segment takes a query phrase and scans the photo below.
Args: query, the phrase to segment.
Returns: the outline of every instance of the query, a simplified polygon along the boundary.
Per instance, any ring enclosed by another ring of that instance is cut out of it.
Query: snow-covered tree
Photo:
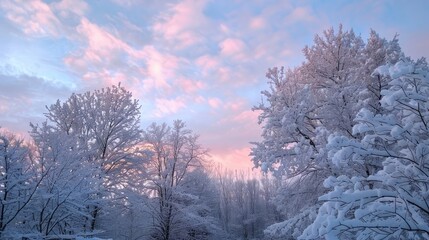
[[[318,151],[320,144],[325,145],[323,138],[318,138],[318,133],[323,130],[318,128],[318,121],[317,110],[319,106],[313,97],[314,93],[310,86],[311,85],[301,84],[302,76],[299,69],[286,71],[282,68],[274,68],[269,70],[266,76],[270,81],[270,91],[262,91],[269,105],[261,104],[253,109],[262,111],[259,122],[260,124],[264,123],[262,135],[264,139],[262,142],[256,143],[251,154],[256,167],[261,167],[262,171],[271,171],[277,176],[285,175],[291,177],[307,172],[315,170],[320,153]]]
[[[100,218],[99,223],[103,230],[103,232],[97,236],[107,239],[124,240],[133,239],[137,240],[140,239],[150,239],[151,221],[150,222],[151,217],[150,210],[147,206],[148,196],[144,194],[143,190],[139,191],[129,187],[122,189],[124,198],[120,201],[109,202],[108,208]]]
[[[179,201],[175,200],[180,210],[180,215],[177,217],[181,218],[182,231],[186,232],[186,239],[226,239],[227,233],[222,230],[221,224],[216,212],[218,203],[218,193],[216,188],[214,179],[211,179],[209,173],[203,168],[196,168],[185,176],[183,183],[178,192],[182,192],[179,196]]]
[[[248,172],[240,171],[233,171],[217,167],[215,179],[217,183],[218,201],[218,217],[222,223],[222,227],[228,234],[231,239],[259,239],[263,237],[263,230],[269,225],[279,220],[279,214],[275,206],[271,201],[271,196],[273,196],[278,187],[278,179],[267,176],[264,176],[262,179],[256,178]]]
[[[48,112],[45,114],[50,123],[56,130],[67,134],[76,137],[78,142],[78,147],[90,153],[91,161],[97,162],[106,174],[113,176],[108,179],[110,185],[121,185],[122,175],[121,167],[131,163],[135,147],[140,142],[140,106],[137,100],[132,98],[132,93],[119,85],[81,94],[74,94],[63,103],[58,100],[55,104],[47,107]]]
[[[203,223],[197,220],[204,217],[205,214],[203,210],[200,217],[199,213],[195,212],[198,208],[198,197],[185,190],[186,180],[191,172],[199,168],[203,167],[203,162],[206,156],[207,152],[198,142],[198,136],[194,134],[191,130],[187,129],[183,121],[175,120],[172,127],[164,123],[160,125],[154,123],[149,126],[144,133],[144,145],[152,152],[152,156],[147,165],[148,177],[148,181],[146,185],[149,195],[153,196],[150,200],[149,205],[151,212],[153,225],[152,228],[152,237],[156,239],[165,239],[163,240],[182,238],[189,239],[193,239],[195,234],[199,234],[192,225]],[[199,235],[194,238],[203,238]],[[194,206],[194,210],[190,211]]]
[[[350,134],[354,117],[359,108],[357,107],[358,97],[357,93],[366,87],[361,78],[360,71],[364,59],[363,57],[364,43],[362,39],[354,34],[353,30],[347,31],[343,31],[341,24],[337,32],[331,28],[323,32],[323,36],[316,35],[314,39],[314,43],[311,47],[306,46],[303,51],[307,61],[302,66],[303,81],[309,83],[314,90],[314,95],[319,107],[318,116],[320,122],[329,132],[338,131]]]
[[[34,198],[37,189],[44,176],[36,177],[36,170],[32,162],[31,153],[31,149],[23,143],[23,141],[13,134],[0,132],[0,137],[0,238],[4,239],[11,238],[19,238],[29,232],[22,223],[26,221],[31,221],[30,216],[31,210],[29,207],[31,202]]]
[[[91,214],[88,205],[98,205],[101,200],[93,197],[99,190],[102,183],[99,177],[101,173],[99,168],[91,162],[86,161],[88,156],[87,152],[79,150],[76,144],[76,140],[72,137],[63,132],[59,132],[45,122],[40,126],[32,125],[33,129],[31,133],[34,143],[36,149],[35,154],[37,170],[37,175],[44,176],[31,203],[33,223],[28,225],[27,228],[37,232],[40,236],[73,237],[79,236],[79,234],[94,234],[93,229],[88,224]]]
[[[364,64],[360,71],[361,72],[360,76],[365,82],[367,86],[367,91],[362,91],[359,95],[359,99],[364,99],[363,104],[359,106],[360,108],[365,107],[379,114],[381,107],[380,103],[381,97],[381,91],[386,89],[390,79],[379,75],[372,75],[375,69],[385,64],[395,64],[400,58],[404,58],[404,55],[401,50],[397,37],[390,41],[380,37],[374,30],[371,30],[367,43],[363,51],[364,57]]]
[[[366,107],[379,108],[377,102],[382,91],[386,89],[388,79],[370,75],[375,69],[388,62],[395,63],[402,55],[396,38],[390,42],[378,37],[373,30],[367,43],[351,31],[344,31],[341,25],[336,33],[332,28],[324,31],[322,36],[316,35],[312,46],[306,46],[303,51],[307,60],[300,66],[291,70],[280,68],[269,69],[267,75],[270,85],[270,90],[262,92],[263,98],[263,103],[253,109],[261,111],[259,122],[263,126],[262,141],[255,144],[251,153],[254,164],[266,172],[273,172],[276,176],[285,178],[284,185],[277,198],[285,202],[279,204],[283,209],[286,220],[282,225],[277,225],[276,232],[288,232],[288,237],[297,238],[311,221],[310,217],[317,213],[318,205],[318,197],[327,191],[322,187],[324,179],[330,176],[353,175],[355,171],[365,172],[364,170],[374,171],[382,165],[375,166],[372,158],[361,164],[347,168],[340,168],[331,161],[328,155],[329,150],[328,141],[330,135],[342,135],[358,139],[362,136],[353,134],[354,119],[361,108]]]
[[[423,58],[415,62],[408,59],[402,59],[393,65],[389,64],[375,69],[374,76],[391,79],[387,89],[381,91],[380,110],[363,108],[356,117],[357,124],[353,127],[353,133],[362,135],[362,139],[356,139],[343,136],[332,136],[329,142],[332,149],[330,154],[333,162],[339,166],[365,162],[367,158],[372,157],[378,159],[382,165],[382,169],[370,173],[369,177],[358,173],[352,177],[343,175],[329,178],[325,181],[325,186],[331,188],[331,192],[321,196],[320,200],[324,201],[313,224],[309,226],[301,237],[303,239],[313,239],[323,237],[330,239],[427,239],[429,235],[429,106],[429,70],[426,62]]]
[[[141,132],[139,128],[140,120],[140,114],[138,101],[132,98],[131,93],[119,85],[81,94],[74,94],[63,103],[58,100],[55,104],[47,107],[48,112],[45,114],[48,119],[48,124],[54,130],[65,134],[75,141],[75,150],[85,152],[85,159],[82,161],[87,161],[101,170],[98,176],[102,179],[103,185],[97,194],[92,197],[97,198],[104,198],[115,199],[120,198],[120,189],[128,184],[128,172],[134,163],[141,161],[140,152],[137,146],[141,139]],[[90,208],[93,208],[90,227],[93,231],[96,226],[96,222],[101,206],[95,205]]]

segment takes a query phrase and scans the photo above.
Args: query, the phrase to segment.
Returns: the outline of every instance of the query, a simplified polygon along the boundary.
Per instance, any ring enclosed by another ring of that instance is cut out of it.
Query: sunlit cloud
[[[228,56],[239,59],[243,59],[246,57],[245,53],[246,45],[242,40],[234,38],[227,38],[219,44],[219,46],[221,50],[221,54],[227,56]]]
[[[53,2],[52,5],[53,8],[61,17],[66,18],[73,17],[74,15],[79,17],[84,16],[87,12],[89,8],[89,6],[85,1],[79,0],[64,0],[57,2]]]
[[[55,15],[48,4],[40,0],[18,1],[9,1],[1,1],[0,7],[5,10],[6,18],[21,28],[24,33],[29,35],[48,36],[61,36],[63,28],[61,22]]]
[[[77,32],[84,42],[85,48],[80,50],[82,52],[77,52],[75,56],[71,56],[65,60],[71,65],[74,65],[74,61],[84,61],[90,68],[91,65],[109,67],[113,68],[124,63],[122,58],[122,54],[133,55],[138,55],[138,53],[124,42],[107,31],[92,23],[87,18],[83,18],[80,24],[77,28]]]
[[[208,104],[211,105],[209,106],[216,109],[220,107],[222,103],[222,101],[218,98],[209,98],[208,100]]]
[[[316,18],[314,17],[312,12],[310,8],[306,7],[297,7],[287,16],[286,21],[287,24],[292,24],[298,22],[312,22],[316,20]]]
[[[241,112],[237,115],[232,118],[233,121],[241,123],[248,122],[252,122],[252,124],[256,122],[260,113],[261,112],[249,110],[244,110],[246,111]]]
[[[175,81],[175,85],[179,87],[185,94],[191,94],[195,93],[204,88],[205,84],[201,81],[188,79],[182,78],[180,78]]]
[[[261,17],[256,17],[252,19],[251,19],[250,23],[250,27],[253,29],[261,29],[265,27],[266,25],[267,24],[265,19]]]
[[[117,84],[123,83],[127,84],[128,79],[129,80],[128,76],[121,72],[110,72],[106,69],[104,69],[97,72],[88,72],[82,76],[83,80],[103,79],[102,80],[104,81],[104,85],[110,86],[115,85],[119,85]]]
[[[206,19],[203,13],[203,9],[205,5],[206,1],[198,0],[186,0],[170,6],[166,13],[161,15],[159,21],[155,23],[153,27],[155,34],[159,35],[166,40],[174,43],[178,48],[187,47],[204,40],[197,30],[204,26]]]
[[[167,90],[171,87],[167,80],[172,79],[176,76],[176,71],[178,70],[180,59],[174,55],[168,54],[164,54],[160,52],[155,48],[151,46],[147,46],[141,54],[140,58],[145,59],[147,67],[147,73],[146,71],[148,77],[153,79],[155,84],[154,88],[158,89],[162,88],[163,90]]]
[[[197,64],[203,71],[207,71],[212,70],[216,68],[220,65],[219,60],[218,61],[215,57],[208,55],[202,55],[204,56],[200,56],[196,61]]]
[[[176,113],[187,105],[185,103],[185,100],[182,98],[179,97],[174,99],[170,99],[160,98],[155,100],[155,103],[156,109],[154,113],[156,117],[163,117],[163,116],[172,114]]]

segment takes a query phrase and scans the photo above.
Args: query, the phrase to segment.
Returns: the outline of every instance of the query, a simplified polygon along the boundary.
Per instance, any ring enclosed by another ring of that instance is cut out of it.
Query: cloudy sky
[[[33,0],[0,0],[0,126],[14,132],[25,134],[29,129],[28,122],[40,122],[44,120],[45,106],[68,98],[72,92],[83,92],[119,83],[131,91],[142,106],[142,127],[146,128],[151,122],[171,122],[175,119],[181,119],[187,122],[188,127],[200,134],[202,144],[211,150],[212,158],[231,168],[246,168],[251,166],[248,155],[251,141],[259,141],[260,127],[257,123],[257,113],[250,109],[261,101],[260,91],[267,88],[265,73],[269,67],[280,66],[295,67],[303,61],[302,48],[312,43],[314,35],[332,26],[336,29],[341,22],[346,30],[352,28],[356,33],[366,39],[371,28],[387,39],[392,39],[398,32],[401,45],[406,54],[414,58],[424,56],[429,57],[429,0],[361,0],[357,1],[211,0],[160,1],[146,0],[53,0],[49,1]]]

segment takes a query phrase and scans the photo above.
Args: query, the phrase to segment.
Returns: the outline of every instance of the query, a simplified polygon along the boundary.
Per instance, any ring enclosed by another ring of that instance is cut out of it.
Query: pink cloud
[[[103,69],[97,72],[88,72],[83,75],[83,79],[85,80],[102,79],[105,86],[117,85],[122,82],[122,84],[128,80],[128,78],[125,74],[121,72],[117,72],[109,71],[105,69]]]
[[[177,78],[177,72],[181,62],[181,59],[173,55],[159,52],[155,47],[148,45],[150,46],[145,46],[143,50],[139,52],[136,56],[146,62],[146,72],[144,72],[146,79],[144,82],[145,84],[143,87],[146,92],[153,90],[151,89],[161,90],[165,92],[168,92],[172,90],[169,80]]]
[[[153,28],[155,32],[168,41],[175,41],[176,46],[181,47],[187,47],[192,45],[202,40],[200,35],[197,30],[206,23],[206,19],[203,13],[203,9],[207,1],[197,0],[186,0],[171,6],[167,14],[162,15],[159,20],[159,21],[154,24]]]
[[[73,24],[64,20],[74,16],[78,23],[81,17],[88,11],[89,7],[85,1],[79,0],[64,0],[48,4],[40,0],[16,1],[7,1],[0,1],[0,8],[4,9],[6,13],[6,18],[16,25],[20,27],[25,34],[38,37],[58,37],[73,38],[70,27]]]
[[[189,94],[197,92],[197,91],[202,89],[204,87],[204,83],[201,81],[186,79],[181,78],[176,81],[176,85],[184,91],[184,93]]]
[[[107,31],[92,23],[85,18],[83,18],[80,25],[77,28],[77,33],[84,37],[86,42],[87,42],[88,46],[83,56],[93,61],[115,61],[114,56],[119,52],[123,51],[129,53],[133,52],[131,48],[125,43],[111,34]]]
[[[195,102],[199,104],[203,104],[205,102],[205,98],[203,96],[199,95],[197,96],[195,96],[193,100]]]
[[[159,51],[154,45],[145,45],[141,49],[137,49],[127,44],[126,40],[117,36],[106,29],[91,22],[87,18],[82,18],[81,22],[76,28],[82,46],[64,58],[64,63],[82,76],[82,78],[88,82],[102,82],[103,85],[125,81],[130,82],[128,85],[134,88],[139,96],[149,93],[168,95],[173,92],[172,84],[177,84],[185,93],[189,93],[197,91],[203,87],[202,81],[191,81],[178,75],[178,71],[180,66],[185,63],[183,59],[172,54]]]
[[[176,113],[180,110],[184,108],[186,105],[184,98],[178,97],[174,99],[159,98],[155,100],[155,105],[156,109],[154,113],[155,117],[161,117]]]
[[[311,22],[315,21],[315,17],[314,17],[312,12],[310,8],[306,7],[297,7],[287,16],[286,21],[288,24],[292,24],[298,22]]]
[[[219,44],[219,46],[221,50],[221,54],[229,56],[233,56],[242,55],[244,50],[245,50],[246,45],[245,44],[242,40],[235,38],[227,38]]]
[[[239,123],[248,122],[256,123],[258,119],[260,112],[256,111],[248,110],[247,110],[240,112],[240,113],[232,118],[232,121],[239,122]]]
[[[259,71],[259,70],[254,68],[253,69],[251,65],[247,65],[242,62],[237,62],[233,64],[222,63],[224,64],[216,69],[211,74],[212,78],[216,83],[219,87],[223,86],[227,83],[230,90],[245,86],[246,85],[254,83],[258,78],[254,76],[256,76],[254,70]],[[264,71],[260,70],[260,74],[262,76]],[[249,59],[245,60],[244,59],[241,61],[246,61]],[[235,60],[239,61],[238,59]]]
[[[180,60],[179,58],[173,55],[169,54],[163,54],[154,47],[149,45],[144,47],[144,48],[140,55],[137,55],[137,57],[146,59],[148,67],[148,74],[152,77],[157,79],[174,77],[176,75],[175,71],[178,68]]]
[[[236,112],[247,108],[245,101],[241,99],[234,99],[234,101],[230,101],[226,104],[226,108],[231,111]]]
[[[209,98],[208,101],[208,105],[209,103],[210,107],[217,109],[215,108],[219,108],[222,103],[222,101],[218,98]]]
[[[223,82],[225,82],[229,81],[232,77],[231,78],[232,74],[230,73],[232,73],[230,68],[226,67],[220,67],[217,71],[218,76],[219,74],[219,80]]]
[[[56,12],[58,12],[61,17],[67,18],[73,15],[80,16],[84,16],[87,11],[89,10],[89,6],[88,5],[85,1],[79,0],[63,0],[59,2],[53,2],[52,4],[53,10],[54,8]]]
[[[86,74],[87,72],[100,70],[104,68],[111,70],[115,69],[119,66],[127,66],[128,55],[138,55],[137,51],[121,40],[106,30],[90,22],[87,18],[82,18],[79,25],[76,28],[77,36],[81,42],[82,46],[69,55],[64,58],[65,64],[80,73]]]
[[[208,55],[202,55],[204,56],[200,56],[196,61],[196,64],[200,67],[201,67],[206,71],[211,70],[219,66],[220,63],[219,62],[215,57]]]
[[[266,22],[264,18],[260,17],[256,17],[252,19],[251,18],[250,24],[250,28],[253,29],[261,29],[265,27],[266,26]]]
[[[45,36],[53,36],[57,37],[61,35],[63,27],[60,21],[52,11],[50,6],[42,1],[38,0],[31,0],[27,1],[0,1],[0,7],[5,10],[6,14],[6,18],[12,22],[20,27],[24,33],[28,35]]]

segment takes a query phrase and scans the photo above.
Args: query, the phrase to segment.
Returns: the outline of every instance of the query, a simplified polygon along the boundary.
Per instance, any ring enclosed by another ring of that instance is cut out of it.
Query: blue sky
[[[429,55],[429,1],[420,0],[406,1],[337,1],[187,0],[182,1],[116,0],[95,1],[65,0],[46,1],[36,0],[15,1],[1,0],[0,5],[0,126],[11,131],[25,134],[29,129],[28,122],[40,122],[44,120],[45,106],[69,97],[72,92],[83,92],[119,83],[131,90],[142,106],[142,128],[155,121],[171,123],[172,119],[184,119],[189,127],[201,135],[201,142],[209,149],[214,160],[219,161],[232,168],[245,168],[251,166],[248,155],[251,141],[258,141],[261,130],[257,123],[257,112],[251,112],[252,106],[258,104],[261,98],[260,91],[267,88],[267,81],[264,76],[267,68],[277,66],[295,67],[304,60],[302,52],[304,45],[312,44],[313,36],[330,27],[337,28],[341,22],[346,30],[351,28],[365,39],[372,28],[383,37],[391,40],[397,33],[405,54],[415,58]]]

